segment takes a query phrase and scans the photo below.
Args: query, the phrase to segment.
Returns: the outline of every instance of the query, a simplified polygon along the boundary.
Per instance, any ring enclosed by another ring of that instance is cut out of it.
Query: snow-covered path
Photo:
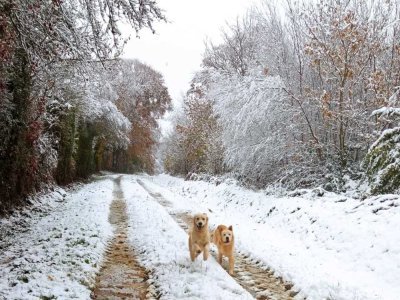
[[[161,299],[254,299],[251,295],[244,289],[212,258],[207,261],[202,261],[199,257],[193,264],[190,260],[188,249],[188,235],[176,222],[161,204],[148,194],[138,182],[138,176],[123,176],[121,184],[126,199],[127,207],[131,227],[127,230],[130,242],[138,255],[138,259],[151,274],[149,283],[155,286]]]
[[[137,181],[137,176],[119,175],[98,176],[94,182],[82,186],[75,191],[70,193],[60,190],[47,196],[41,203],[42,209],[28,210],[8,219],[1,219],[2,239],[0,243],[0,299],[101,299],[250,299],[254,298],[227,274],[213,258],[205,262],[199,260],[194,263],[190,262],[187,246],[187,234],[168,213],[165,208],[148,194]]]
[[[188,182],[170,176],[124,175],[97,176],[94,181],[68,193],[60,188],[44,197],[40,203],[10,218],[0,220],[0,299],[130,299],[134,298],[189,299],[304,299],[354,299],[395,300],[400,293],[397,282],[400,277],[400,240],[398,233],[400,228],[399,195],[388,195],[362,200],[331,194],[316,198],[311,191],[301,196],[283,197],[248,190],[231,183]],[[210,229],[219,224],[233,225],[236,238],[237,261],[233,278],[226,271],[226,265],[220,266],[212,256],[207,262],[198,258],[193,264],[189,258],[186,229],[192,213],[207,212],[210,218]]]
[[[297,295],[297,292],[290,289],[294,286],[288,282],[284,282],[281,277],[274,275],[274,272],[267,267],[262,265],[259,261],[254,261],[248,256],[236,251],[235,256],[235,275],[232,277],[245,289],[257,299],[274,299],[279,300],[292,299],[293,296]],[[183,229],[187,232],[192,221],[191,217],[196,211],[196,207],[194,210],[184,211],[174,208],[174,204],[163,197],[161,193],[155,192],[145,183],[146,179],[138,179],[137,182],[159,203],[167,209],[169,213],[180,226]],[[216,251],[211,251],[216,260]],[[212,248],[211,250],[216,250]]]
[[[96,283],[93,289],[92,298],[100,300],[115,299],[144,299],[153,296],[149,291],[150,287],[147,283],[148,275],[147,271],[138,263],[134,250],[128,243],[128,235],[127,230],[129,221],[126,209],[126,202],[121,187],[121,175],[114,180],[113,200],[110,207],[109,221],[114,226],[114,235],[106,249],[101,268],[96,279]]]

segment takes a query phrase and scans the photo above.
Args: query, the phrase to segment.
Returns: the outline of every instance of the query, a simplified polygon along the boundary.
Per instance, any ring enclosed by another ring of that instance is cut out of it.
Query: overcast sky
[[[259,0],[159,0],[158,3],[163,10],[170,23],[160,23],[155,26],[156,34],[152,34],[149,30],[143,30],[140,34],[140,40],[133,36],[126,46],[123,57],[130,58],[136,58],[150,65],[163,74],[167,85],[174,102],[181,100],[181,95],[187,91],[191,78],[195,71],[200,69],[201,57],[204,50],[204,39],[209,38],[215,42],[220,41],[220,32],[227,22],[234,22],[237,16],[244,15],[246,11],[253,3],[257,3]]]

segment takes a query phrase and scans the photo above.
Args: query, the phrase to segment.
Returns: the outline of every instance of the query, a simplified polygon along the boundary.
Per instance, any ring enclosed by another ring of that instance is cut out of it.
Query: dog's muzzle
[[[196,224],[197,228],[200,229],[203,227],[203,223],[201,222],[200,222]]]
[[[229,243],[230,241],[228,237],[225,239],[225,243]]]

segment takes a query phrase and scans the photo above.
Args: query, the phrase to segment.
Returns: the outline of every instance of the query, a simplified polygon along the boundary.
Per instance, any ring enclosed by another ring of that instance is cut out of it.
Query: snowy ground
[[[1,230],[7,233],[2,235],[0,259],[0,299],[89,299],[96,274],[99,271],[106,247],[112,236],[112,229],[109,223],[109,208],[112,201],[117,175],[99,177],[97,181],[84,186],[72,193],[67,193],[61,189],[43,197],[38,205],[40,209],[28,210],[11,218],[0,220]],[[128,233],[130,242],[138,259],[151,273],[149,284],[157,289],[155,293],[165,299],[253,299],[250,295],[227,274],[212,257],[206,262],[199,260],[193,265],[190,261],[187,248],[187,235],[170,216],[137,182],[137,176],[123,176],[122,186],[129,217]]]
[[[104,177],[94,182],[86,185],[74,192],[67,193],[61,189],[42,197],[38,203],[21,213],[7,219],[0,219],[0,227],[3,234],[0,243],[1,250],[0,257],[0,299],[90,299],[90,287],[93,282],[107,240],[111,233],[111,228],[108,222],[109,203],[112,201],[113,180]]]
[[[313,191],[303,191],[300,196],[280,196],[245,189],[228,180],[217,185],[201,181],[187,181],[165,175],[153,176],[123,175],[121,185],[129,219],[128,228],[128,239],[138,260],[151,272],[149,283],[163,299],[247,299],[252,297],[211,257],[206,263],[199,257],[195,263],[190,262],[187,246],[187,235],[171,216],[177,213],[208,212],[211,228],[220,223],[233,226],[238,250],[274,270],[276,274],[295,284],[294,290],[302,290],[295,298],[300,299],[305,295],[309,299],[354,299],[395,300],[400,294],[400,201],[398,195],[387,195],[360,200],[328,193],[319,198]],[[90,288],[99,269],[106,245],[113,233],[108,217],[117,175],[106,175],[72,192],[66,192],[60,189],[44,197],[32,207],[8,219],[0,219],[0,299],[90,299]],[[158,203],[153,194],[161,195],[168,203]]]
[[[267,195],[264,191],[256,192],[239,187],[232,181],[227,181],[217,185],[200,181],[186,181],[165,175],[143,178],[144,182],[153,190],[160,193],[178,209],[193,211],[207,211],[212,224],[232,224],[236,235],[238,248],[256,259],[260,259],[294,284],[309,299],[385,299],[390,300],[399,299],[400,289],[398,282],[400,278],[400,202],[398,195],[387,195],[369,198],[362,201],[330,193],[320,197],[311,191],[306,191],[303,195],[295,197]]]
[[[130,240],[145,267],[152,271],[152,280],[160,291],[163,299],[253,299],[250,295],[231,278],[226,272],[222,270],[217,262],[211,257],[205,263],[200,256],[194,264],[190,261],[188,250],[188,235],[178,225],[161,205],[156,202],[137,182],[137,176],[124,176],[122,186],[128,207],[128,213],[131,219]]]

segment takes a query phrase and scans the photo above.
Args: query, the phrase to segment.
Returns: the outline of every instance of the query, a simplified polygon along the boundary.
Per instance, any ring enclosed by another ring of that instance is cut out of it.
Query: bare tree
[[[223,43],[220,45],[215,45],[211,42],[206,43],[206,48],[203,60],[203,66],[221,70],[228,72],[235,72],[242,76],[246,75],[249,69],[250,65],[254,59],[255,49],[255,42],[252,35],[253,28],[250,18],[244,18],[241,23],[238,18],[234,25],[229,26],[229,31],[222,31],[223,39]]]

